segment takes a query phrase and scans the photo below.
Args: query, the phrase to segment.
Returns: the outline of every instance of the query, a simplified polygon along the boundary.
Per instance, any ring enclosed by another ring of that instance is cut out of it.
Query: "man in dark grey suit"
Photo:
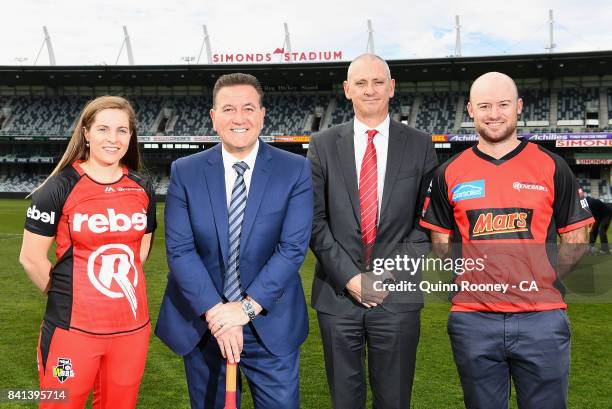
[[[344,87],[346,97],[352,101],[355,119],[324,131],[311,138],[308,155],[312,165],[314,197],[314,215],[311,248],[317,259],[312,295],[312,306],[316,309],[323,343],[326,368],[333,408],[364,409],[366,400],[365,361],[367,345],[368,366],[374,408],[385,409],[409,408],[419,335],[421,300],[420,295],[389,293],[373,285],[372,265],[382,258],[393,258],[397,255],[416,257],[428,251],[428,238],[415,221],[437,160],[430,135],[389,119],[389,99],[393,96],[395,84],[385,60],[371,54],[364,54],[353,61],[349,67]],[[397,272],[386,272],[384,283],[392,284],[400,278]]]

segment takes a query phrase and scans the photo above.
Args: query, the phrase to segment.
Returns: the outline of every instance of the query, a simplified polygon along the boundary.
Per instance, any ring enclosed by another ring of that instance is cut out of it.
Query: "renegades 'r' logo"
[[[127,245],[121,244],[108,244],[100,247],[89,256],[87,269],[88,271],[88,277],[95,288],[103,294],[111,298],[120,298],[124,297],[128,300],[135,320],[138,306],[135,290],[138,284],[138,274],[135,266],[133,251]]]
[[[522,208],[489,208],[487,209],[475,209],[466,211],[469,220],[470,226],[469,230],[470,240],[488,240],[511,239],[533,239],[531,228],[533,210]]]

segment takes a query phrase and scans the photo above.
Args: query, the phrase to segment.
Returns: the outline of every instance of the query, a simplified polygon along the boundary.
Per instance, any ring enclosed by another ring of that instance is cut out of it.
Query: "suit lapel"
[[[360,213],[360,205],[358,191],[356,166],[355,157],[354,136],[353,121],[351,121],[342,126],[337,141],[337,152],[338,162],[342,170],[344,180],[356,220],[359,226],[361,224]]]
[[[401,165],[407,138],[402,135],[403,130],[401,128],[396,122],[390,120],[389,133],[389,140],[387,157],[385,178],[383,192],[379,225],[382,224],[382,218],[385,214],[385,211],[391,199],[392,194],[395,181]]]
[[[242,224],[240,247],[242,249],[246,249],[246,244],[259,208],[269,180],[271,172],[271,162],[272,156],[270,149],[266,143],[261,140],[259,142],[259,149],[250,183],[244,217]]]
[[[225,264],[227,265],[229,246],[228,238],[229,232],[227,203],[225,185],[225,175],[221,151],[221,143],[211,149],[211,154],[206,163],[204,175],[206,179],[208,187],[210,200],[213,211],[213,215],[222,254]]]

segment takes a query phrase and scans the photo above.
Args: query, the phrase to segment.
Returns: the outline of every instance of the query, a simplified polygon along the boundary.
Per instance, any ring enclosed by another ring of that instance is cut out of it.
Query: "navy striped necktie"
[[[229,261],[227,270],[225,275],[224,290],[224,294],[229,302],[241,300],[240,279],[240,242],[242,223],[247,201],[247,191],[244,179],[244,173],[249,167],[244,161],[234,163],[233,168],[237,175],[232,191],[229,213]]]

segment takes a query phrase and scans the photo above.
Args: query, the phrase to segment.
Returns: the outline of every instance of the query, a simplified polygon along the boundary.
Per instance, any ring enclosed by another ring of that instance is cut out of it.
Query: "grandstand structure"
[[[210,118],[212,86],[220,75],[231,72],[248,72],[258,77],[264,86],[266,115],[263,139],[284,149],[306,154],[310,134],[352,119],[352,106],[341,90],[349,62],[328,63],[233,65],[132,66],[0,67],[0,194],[23,194],[32,190],[52,168],[62,153],[81,109],[88,100],[99,95],[121,95],[133,102],[138,118],[138,133],[145,162],[155,179],[158,193],[165,193],[171,160],[207,148],[218,142]],[[500,71],[514,77],[525,105],[519,120],[519,133],[564,157],[578,176],[586,193],[611,202],[612,124],[612,52],[587,52],[583,53],[546,54],[388,61],[396,83],[396,92],[390,107],[392,118],[431,133],[439,156],[443,160],[475,143],[474,126],[465,109],[471,82],[486,71]]]

